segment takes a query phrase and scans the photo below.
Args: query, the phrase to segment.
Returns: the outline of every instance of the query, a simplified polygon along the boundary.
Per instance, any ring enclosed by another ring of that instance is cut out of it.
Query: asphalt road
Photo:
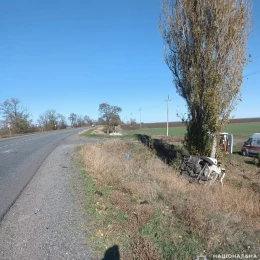
[[[10,138],[4,139],[0,139],[0,221],[21,193],[24,188],[29,182],[49,154],[64,140],[71,135],[77,133],[81,130],[77,128],[78,129],[73,129],[51,132]]]
[[[25,153],[24,161],[20,164],[24,169],[29,167],[32,174],[33,172],[32,168],[25,165],[36,165],[43,161],[29,182],[15,201],[6,213],[0,223],[0,260],[48,260],[97,260],[96,254],[89,249],[88,242],[89,230],[88,217],[85,208],[84,176],[78,163],[78,153],[76,147],[86,144],[101,142],[104,140],[83,137],[74,132],[79,130],[73,130],[66,132],[55,132],[42,136],[32,136],[25,138],[16,138],[12,140],[16,142],[4,143],[6,151],[2,148],[2,154],[15,153]],[[19,176],[24,172],[20,171],[19,165],[16,165],[16,176]],[[37,146],[42,146],[42,151],[37,150]],[[6,183],[13,182],[10,176]],[[19,182],[11,186],[20,185]],[[8,173],[12,176],[12,170]],[[24,144],[28,142],[28,147]],[[4,189],[8,193],[9,189]],[[10,194],[14,191],[10,189]],[[40,155],[34,155],[38,152]],[[47,143],[45,148],[44,143]],[[28,162],[26,156],[28,156]]]

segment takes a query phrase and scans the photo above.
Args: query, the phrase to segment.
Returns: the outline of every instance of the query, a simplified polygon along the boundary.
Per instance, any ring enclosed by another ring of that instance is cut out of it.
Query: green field
[[[236,123],[228,124],[224,129],[224,131],[234,135],[235,136],[246,137],[246,138],[256,132],[260,132],[260,122],[251,122],[247,123]],[[159,135],[166,135],[166,127],[164,128],[146,128],[134,130],[125,130],[124,133],[129,134],[138,134]],[[184,136],[186,129],[185,127],[170,127],[169,130],[169,135],[172,136]]]
[[[133,130],[124,130],[123,133],[130,134],[139,134],[156,135],[166,135],[166,127],[164,128],[145,128]],[[186,131],[185,127],[170,127],[169,130],[169,135],[174,136],[184,136],[185,131]]]

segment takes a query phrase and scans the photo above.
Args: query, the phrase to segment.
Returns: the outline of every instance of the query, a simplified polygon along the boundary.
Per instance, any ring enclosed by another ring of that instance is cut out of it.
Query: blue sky
[[[94,119],[99,117],[98,107],[100,103],[107,102],[111,105],[116,105],[122,108],[121,119],[125,121],[130,119],[131,114],[139,123],[141,109],[142,122],[161,122],[166,121],[166,99],[169,94],[171,101],[169,105],[170,112],[169,117],[170,121],[180,121],[176,114],[182,114],[186,112],[184,101],[178,96],[172,83],[172,76],[164,61],[162,50],[163,42],[158,30],[158,19],[160,11],[160,0],[58,0],[0,0],[0,102],[12,97],[19,98],[22,102],[22,106],[27,108],[35,122],[39,115],[49,109],[53,109],[67,117],[72,112],[82,116],[87,115]],[[242,88],[242,100],[232,114],[235,118],[256,117],[260,116],[258,107],[260,94],[260,0],[253,0],[253,29],[248,44],[248,51],[252,56],[252,61],[244,70],[245,79]]]

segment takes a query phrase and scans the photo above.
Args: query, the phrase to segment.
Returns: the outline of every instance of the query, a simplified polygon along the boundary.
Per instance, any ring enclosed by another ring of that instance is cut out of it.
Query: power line
[[[149,110],[150,112],[150,110],[155,108],[161,105],[162,105],[163,101],[159,101],[157,104],[149,108],[143,109],[142,110],[144,111]],[[180,99],[179,95],[178,97],[173,98],[170,100],[175,100]],[[160,98],[163,99],[163,98],[164,97]]]
[[[253,72],[248,74],[242,77],[245,78],[246,78],[246,77],[254,75],[260,73],[260,70]]]
[[[260,70],[256,70],[258,71],[255,71],[244,76],[243,77],[243,78],[247,78],[246,77],[254,75],[260,73]],[[260,57],[260,53],[259,55],[257,55],[251,59],[251,61]]]
[[[256,56],[251,59],[252,60],[253,60],[260,57],[260,54]]]
[[[162,104],[162,101],[160,102],[156,105],[150,108],[149,110],[150,110],[157,107]]]

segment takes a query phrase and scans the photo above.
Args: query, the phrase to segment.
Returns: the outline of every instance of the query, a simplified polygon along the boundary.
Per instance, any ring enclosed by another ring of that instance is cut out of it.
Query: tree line
[[[6,100],[0,104],[0,114],[2,114],[2,119],[0,122],[1,135],[9,133],[16,134],[21,134],[34,132],[39,131],[47,131],[52,130],[65,129],[68,127],[81,127],[93,125],[95,121],[88,116],[87,115],[83,116],[71,113],[67,120],[65,116],[59,113],[54,109],[49,109],[39,115],[36,123],[33,123],[31,116],[27,109],[22,106],[22,102],[16,98],[11,98]]]
[[[104,130],[107,134],[115,130],[115,127],[122,123],[119,114],[122,110],[120,107],[111,105],[107,103],[101,103],[99,106],[99,112],[100,116],[96,121],[87,115],[84,116],[78,115],[74,113],[70,113],[69,117],[67,118],[63,115],[59,113],[54,109],[49,109],[38,116],[37,123],[33,123],[31,116],[27,109],[22,106],[22,102],[16,98],[11,98],[6,100],[0,104],[0,114],[2,114],[3,120],[0,121],[0,135],[13,134],[22,134],[35,132],[40,131],[48,131],[61,129],[65,129],[68,127],[78,127],[91,126],[97,124],[104,125]]]

